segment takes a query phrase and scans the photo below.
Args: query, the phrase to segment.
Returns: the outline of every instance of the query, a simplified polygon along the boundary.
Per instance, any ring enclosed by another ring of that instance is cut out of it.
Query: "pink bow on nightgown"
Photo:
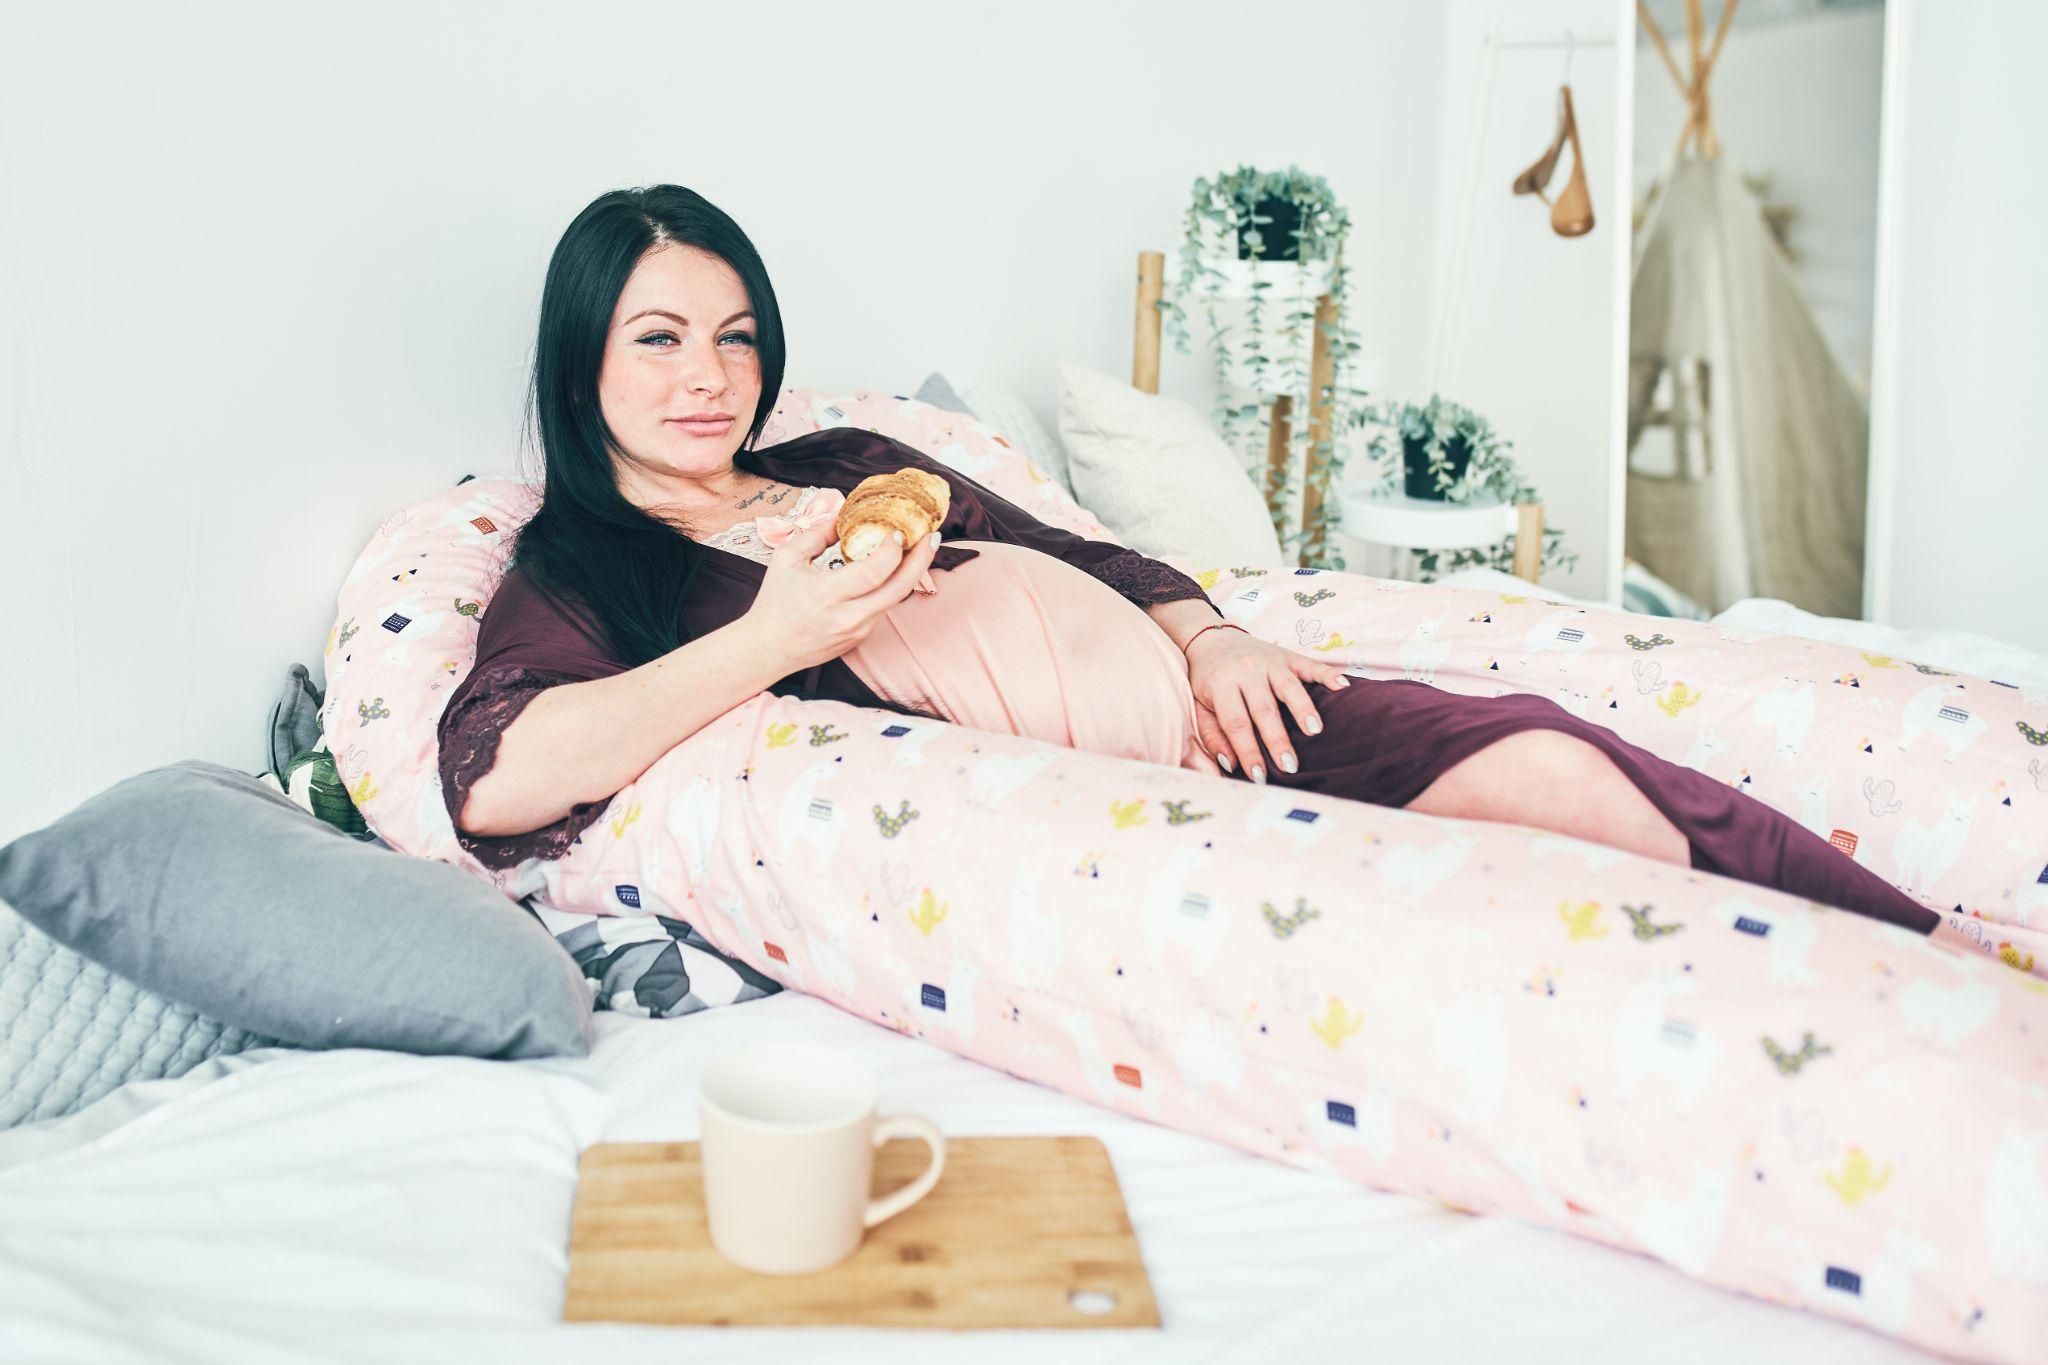
[[[803,510],[795,515],[767,515],[756,520],[756,533],[760,541],[772,550],[800,532],[835,519],[845,502],[845,495],[839,489],[820,487]],[[929,596],[937,591],[929,572],[920,575],[916,590]],[[835,556],[837,549],[836,545],[825,552],[826,557]]]

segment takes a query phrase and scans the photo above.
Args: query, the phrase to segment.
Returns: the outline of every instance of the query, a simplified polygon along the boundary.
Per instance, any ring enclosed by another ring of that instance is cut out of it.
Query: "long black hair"
[[[620,447],[602,416],[599,382],[610,324],[627,279],[650,248],[671,243],[697,247],[723,259],[739,275],[754,315],[762,389],[742,450],[753,448],[780,394],[787,352],[777,300],[760,256],[747,236],[727,214],[687,187],[664,184],[607,192],[588,205],[567,228],[555,249],[544,280],[529,411],[544,462],[545,487],[540,507],[516,537],[516,562],[538,589],[586,619],[627,667],[637,667],[683,644],[680,614],[704,552],[686,534],[629,501],[618,488],[613,457]]]

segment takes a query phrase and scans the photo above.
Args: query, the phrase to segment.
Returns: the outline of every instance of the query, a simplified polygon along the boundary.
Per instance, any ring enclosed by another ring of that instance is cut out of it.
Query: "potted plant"
[[[1437,394],[1424,404],[1391,403],[1375,414],[1381,430],[1370,446],[1382,472],[1384,490],[1393,492],[1398,475],[1401,491],[1414,498],[1441,500],[1449,504],[1519,503],[1537,500],[1536,490],[1525,480],[1509,452],[1513,444],[1500,437],[1483,416]],[[1448,550],[1414,547],[1420,581],[1431,582],[1440,574],[1475,565],[1512,573],[1515,537],[1511,534],[1502,542],[1491,547]],[[1540,563],[1542,569],[1569,568],[1577,563],[1577,554],[1565,548],[1562,528],[1546,524]],[[1399,445],[1398,461],[1387,448],[1389,436]]]
[[[1291,165],[1280,172],[1245,167],[1193,182],[1176,276],[1159,305],[1180,352],[1190,353],[1185,304],[1199,300],[1215,348],[1218,384],[1213,422],[1249,468],[1263,471],[1267,504],[1282,544],[1304,565],[1342,569],[1343,561],[1330,539],[1337,512],[1329,492],[1342,468],[1343,450],[1334,433],[1352,430],[1364,391],[1353,384],[1353,357],[1360,348],[1348,324],[1348,273],[1340,251],[1350,226],[1349,215],[1323,179]],[[1329,425],[1317,441],[1309,416],[1316,404],[1311,375],[1318,301],[1328,294],[1335,319],[1323,329],[1331,365]],[[1282,395],[1291,398],[1287,463],[1277,476],[1266,461],[1270,404]],[[1297,532],[1293,525],[1303,490],[1301,478],[1312,480],[1318,497],[1314,517]]]
[[[1253,205],[1253,221],[1260,230],[1255,232],[1240,229],[1237,234],[1239,259],[1249,259],[1258,254],[1275,261],[1300,261],[1301,208],[1291,199],[1268,194]]]
[[[1402,446],[1403,492],[1413,499],[1450,500],[1450,491],[1462,483],[1470,467],[1475,440],[1483,440],[1492,434],[1484,418],[1468,409],[1435,395],[1424,405],[1399,404],[1396,427]]]

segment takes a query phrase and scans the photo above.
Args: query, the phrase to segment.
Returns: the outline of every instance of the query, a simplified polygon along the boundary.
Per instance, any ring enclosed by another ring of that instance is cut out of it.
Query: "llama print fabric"
[[[512,868],[498,883],[572,914],[662,914],[771,979],[1033,1081],[1286,1161],[1480,1213],[1529,1219],[1651,1255],[1714,1284],[1843,1318],[1958,1356],[2019,1362],[2048,1337],[2048,894],[2048,754],[2023,729],[2048,730],[2048,696],[1833,645],[1340,574],[1180,560],[1225,612],[1259,637],[1339,661],[1361,677],[1410,677],[1465,692],[1532,691],[1775,804],[1976,932],[1968,954],[1791,896],[1523,827],[1452,820],[1247,784],[844,705],[757,696],[659,759],[562,860]],[[365,817],[390,844],[484,872],[458,849],[436,786],[433,729],[501,568],[497,543],[532,510],[533,489],[473,482],[404,511],[382,526],[345,584],[327,659],[329,733]],[[866,398],[816,401],[845,415],[860,401],[923,450],[933,410]],[[1006,478],[989,433],[953,428],[954,440]]]

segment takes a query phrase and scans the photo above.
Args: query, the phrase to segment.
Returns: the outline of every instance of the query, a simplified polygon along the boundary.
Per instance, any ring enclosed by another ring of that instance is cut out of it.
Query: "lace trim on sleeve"
[[[457,821],[473,787],[493,766],[503,732],[533,699],[549,688],[575,679],[559,674],[513,665],[485,669],[472,691],[440,718],[438,762],[444,799],[452,822]],[[512,868],[529,858],[556,859],[566,854],[582,831],[596,821],[610,803],[610,798],[576,805],[559,820],[530,831],[508,836],[473,836],[456,827],[456,837],[463,848],[492,871]]]
[[[1130,550],[1101,561],[1089,569],[1096,577],[1141,607],[1179,600],[1198,600],[1216,610],[1213,603],[1198,583],[1187,575],[1162,562]]]

